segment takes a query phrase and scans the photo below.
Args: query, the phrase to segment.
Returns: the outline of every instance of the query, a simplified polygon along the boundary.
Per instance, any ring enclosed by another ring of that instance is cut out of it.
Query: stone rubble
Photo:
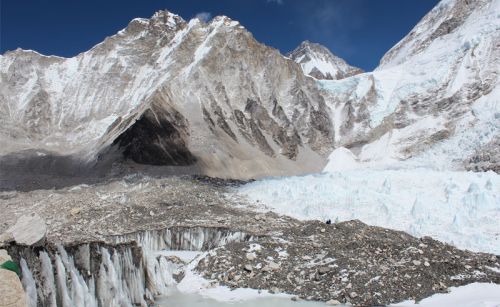
[[[463,285],[474,282],[489,282],[500,283],[500,260],[498,256],[461,250],[426,237],[419,239],[402,232],[366,225],[359,221],[326,224],[319,221],[301,221],[271,212],[257,212],[244,200],[225,197],[227,191],[240,182],[188,176],[157,179],[137,176],[95,185],[83,185],[57,190],[40,190],[24,193],[0,192],[0,207],[5,208],[0,214],[0,232],[10,229],[19,217],[34,213],[47,221],[46,244],[68,244],[110,241],[118,235],[177,227],[192,228],[199,227],[242,232],[249,241],[231,242],[212,250],[198,263],[196,270],[215,285],[226,285],[232,288],[253,288],[294,295],[298,299],[324,301],[331,305],[347,302],[357,306],[383,305],[410,299],[420,300],[433,294],[446,292],[448,287]],[[174,278],[178,283],[185,275],[179,271]]]
[[[254,242],[234,242],[219,248],[198,263],[197,270],[206,277],[233,288],[271,289],[275,293],[281,292],[295,295],[302,299],[325,301],[330,305],[348,303],[359,306],[385,305],[409,299],[420,300],[433,294],[446,292],[448,287],[464,285],[473,282],[489,282],[500,283],[500,273],[489,268],[500,268],[500,257],[481,253],[476,253],[460,250],[427,237],[417,239],[405,233],[366,225],[359,221],[337,223],[328,226],[316,221],[309,221],[281,230],[279,236],[270,236],[260,237]],[[249,260],[246,256],[255,244],[259,244],[260,249],[254,252],[256,256]],[[285,250],[288,256],[283,258],[276,250]]]

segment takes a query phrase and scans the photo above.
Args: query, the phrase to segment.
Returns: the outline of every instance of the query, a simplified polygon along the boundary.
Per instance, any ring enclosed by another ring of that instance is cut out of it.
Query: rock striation
[[[298,173],[320,169],[333,145],[332,123],[324,98],[320,95],[315,81],[305,76],[298,64],[282,55],[276,50],[259,43],[242,25],[224,16],[216,17],[208,24],[196,19],[187,22],[177,15],[166,11],[159,11],[149,19],[135,19],[124,29],[91,49],[72,58],[44,56],[32,51],[18,49],[0,56],[0,111],[2,156],[19,156],[22,152],[38,162],[47,156],[66,157],[71,165],[90,164],[103,160],[111,152],[119,152],[123,158],[144,164],[184,166],[197,165],[201,173],[222,177],[246,178],[272,174]]]

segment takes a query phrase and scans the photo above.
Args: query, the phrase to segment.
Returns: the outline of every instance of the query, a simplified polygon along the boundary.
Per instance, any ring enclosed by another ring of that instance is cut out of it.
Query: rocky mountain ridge
[[[240,23],[222,15],[207,23],[194,19],[188,22],[168,11],[158,11],[151,19],[136,18],[124,29],[88,51],[69,59],[41,55],[33,51],[18,50],[0,55],[0,133],[2,166],[11,165],[16,172],[20,165],[37,166],[43,162],[49,165],[91,165],[123,159],[142,164],[192,167],[193,172],[214,176],[246,179],[272,175],[291,175],[322,170],[332,149],[342,146],[349,148],[361,162],[386,165],[405,161],[406,165],[428,166],[445,169],[497,170],[499,158],[494,148],[498,142],[500,109],[498,88],[500,0],[442,0],[405,38],[386,54],[375,71],[347,77],[358,70],[348,67],[341,80],[316,80],[329,75],[308,77],[305,49],[331,54],[321,46],[305,42],[296,51],[293,60],[260,43]],[[57,164],[53,161],[63,159],[67,162]]]
[[[313,80],[304,76],[299,66],[273,49],[258,43],[248,31],[237,22],[223,16],[214,18],[208,25],[196,19],[186,22],[180,17],[167,11],[156,12],[152,19],[135,19],[123,30],[86,52],[69,59],[43,56],[35,52],[19,50],[7,53],[0,58],[2,86],[0,91],[2,114],[2,129],[3,155],[35,149],[37,155],[54,154],[75,156],[90,161],[118,148],[125,156],[139,163],[166,165],[185,165],[196,164],[204,173],[216,176],[248,177],[320,169],[332,147],[332,126],[325,103]]]

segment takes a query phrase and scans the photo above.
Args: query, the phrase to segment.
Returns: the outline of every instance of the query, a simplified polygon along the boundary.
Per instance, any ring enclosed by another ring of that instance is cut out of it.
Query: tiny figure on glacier
[[[330,225],[332,223],[331,220],[332,219],[328,219],[326,222],[326,224]]]

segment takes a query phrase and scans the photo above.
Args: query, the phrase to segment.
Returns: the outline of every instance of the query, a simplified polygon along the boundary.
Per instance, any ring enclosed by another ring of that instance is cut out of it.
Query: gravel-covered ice
[[[369,169],[357,168],[339,172],[335,171],[303,176],[264,179],[240,187],[238,192],[246,196],[255,203],[261,204],[263,210],[269,209],[301,219],[314,219],[340,221],[359,219],[367,224],[405,231],[416,236],[429,236],[465,249],[500,254],[500,186],[500,176],[493,172],[480,173],[466,172],[438,171],[423,168],[409,169]]]

